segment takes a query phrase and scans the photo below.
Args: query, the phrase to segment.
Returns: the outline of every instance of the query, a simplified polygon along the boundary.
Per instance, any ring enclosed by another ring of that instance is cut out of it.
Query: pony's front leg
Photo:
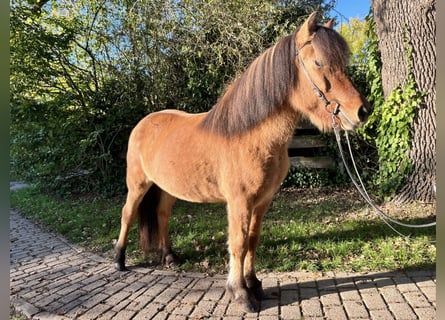
[[[126,202],[122,210],[121,222],[121,226],[118,240],[115,247],[115,269],[119,271],[126,271],[125,258],[128,236],[129,231],[131,226],[137,217],[138,209],[140,203],[144,195],[146,190],[136,188],[132,189],[130,187],[128,192]]]
[[[248,243],[248,232],[250,223],[251,213],[247,206],[229,202],[228,207],[229,236],[228,243],[230,258],[229,273],[227,283],[227,289],[232,295],[234,302],[239,304],[246,312],[257,312],[259,309],[258,303],[247,287],[244,275],[244,261],[246,256]]]
[[[261,225],[264,215],[268,208],[272,200],[271,199],[256,207],[252,215],[249,227],[248,240],[248,250],[245,258],[244,269],[244,274],[247,286],[254,295],[255,295],[256,299],[261,300],[267,298],[263,290],[261,281],[257,278],[255,268],[255,264],[256,250],[258,246],[260,238]]]

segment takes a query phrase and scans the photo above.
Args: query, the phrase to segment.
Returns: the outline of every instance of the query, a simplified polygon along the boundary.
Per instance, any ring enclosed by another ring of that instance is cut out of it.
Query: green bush
[[[373,163],[377,163],[377,168],[369,181],[372,181],[372,186],[378,196],[388,201],[400,191],[412,170],[412,164],[408,154],[411,147],[412,136],[411,127],[417,107],[422,101],[426,93],[419,91],[413,77],[411,69],[412,57],[410,44],[405,39],[406,58],[408,62],[407,79],[406,84],[396,87],[385,100],[382,83],[380,53],[372,13],[367,18],[369,22],[368,36],[366,78],[369,84],[368,100],[373,104],[373,111],[366,125],[358,131],[362,140],[374,146],[377,152],[373,158],[369,157]]]

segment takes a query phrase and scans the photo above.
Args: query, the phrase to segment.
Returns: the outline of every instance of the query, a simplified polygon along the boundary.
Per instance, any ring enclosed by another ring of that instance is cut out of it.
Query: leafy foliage
[[[362,20],[358,18],[350,18],[348,23],[341,23],[337,28],[338,31],[347,42],[352,55],[351,58],[350,64],[354,66],[362,66],[366,64],[367,60],[367,49],[370,41],[373,41],[368,36],[366,30],[368,30],[371,22],[369,19]]]
[[[370,84],[370,91],[369,100],[374,106],[373,112],[366,126],[360,130],[362,137],[375,144],[378,152],[378,170],[375,174],[373,181],[379,195],[389,201],[401,189],[412,170],[412,164],[408,154],[411,148],[412,135],[411,126],[416,114],[416,109],[427,93],[418,91],[411,69],[411,49],[406,39],[406,58],[408,62],[407,79],[406,84],[396,87],[385,100],[383,90],[381,76],[381,63],[374,23],[371,14],[368,18],[370,26],[367,32],[370,40],[368,46],[368,66],[366,76]]]
[[[417,106],[422,100],[425,94],[417,90],[414,80],[411,78],[409,83],[402,87],[397,87],[390,95],[387,99],[382,109],[380,122],[377,132],[376,145],[379,151],[379,175],[376,182],[383,194],[390,197],[395,195],[403,185],[407,177],[412,171],[412,164],[408,153],[411,147],[412,134],[410,128],[415,115]]]
[[[298,187],[302,188],[315,187],[320,187],[324,186],[329,185],[330,181],[330,169],[325,169],[297,168],[292,165],[287,176],[281,185],[284,187]]]

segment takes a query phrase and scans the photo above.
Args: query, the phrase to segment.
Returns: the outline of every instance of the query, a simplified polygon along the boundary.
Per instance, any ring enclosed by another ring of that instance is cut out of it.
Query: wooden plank
[[[293,136],[289,144],[288,148],[290,149],[307,148],[312,148],[325,147],[328,145],[317,135],[303,135],[299,136]]]
[[[335,164],[333,159],[329,157],[325,156],[321,157],[290,157],[291,166],[292,165],[296,167],[313,168],[320,168],[333,169]]]

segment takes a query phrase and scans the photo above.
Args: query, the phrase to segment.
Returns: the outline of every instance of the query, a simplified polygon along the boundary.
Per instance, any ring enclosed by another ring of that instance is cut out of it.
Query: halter
[[[327,99],[325,95],[315,84],[312,80],[307,70],[300,54],[301,49],[302,49],[309,44],[311,44],[310,40],[304,44],[301,48],[295,47],[296,51],[296,55],[304,73],[310,85],[316,96],[324,103],[326,111],[332,115],[333,119],[333,126],[336,127],[339,125],[337,120],[334,118],[340,115],[342,119],[349,123],[351,127],[355,127],[354,123],[349,118],[344,112],[340,114],[341,110],[340,105],[336,100],[335,102],[335,106],[332,112],[328,110],[328,106],[333,103]]]
[[[338,116],[341,111],[339,102],[335,102],[335,109],[331,112],[327,108],[332,102],[328,100],[324,94],[315,84],[312,80],[305,66],[300,54],[300,50],[310,43],[310,41],[304,44],[301,48],[296,47],[296,55],[304,73],[316,96],[324,103],[326,111],[332,115],[332,124],[342,160],[348,174],[357,190],[362,196],[375,210],[389,228],[390,228],[399,235],[403,237],[409,237],[396,230],[390,223],[409,228],[424,228],[436,226],[436,222],[434,222],[423,224],[406,224],[390,217],[379,208],[375,204],[371,199],[366,190],[358,172],[353,156],[348,134],[345,129],[345,133],[350,155],[357,178],[358,176],[359,184],[355,179],[346,161],[341,143],[341,139],[339,131],[340,124],[338,122]],[[354,127],[353,123],[344,112],[340,115]],[[435,243],[435,241],[427,240],[427,242]]]
[[[327,111],[335,116],[337,116],[340,111],[340,104],[337,102],[335,102],[335,107],[332,113],[326,108],[332,103],[326,97],[324,93],[318,88],[312,80],[308,72],[302,59],[300,54],[300,50],[306,46],[311,43],[310,42],[306,42],[300,49],[296,46],[295,45],[296,51],[296,55],[298,58],[300,64],[305,75],[315,94],[324,104]]]

